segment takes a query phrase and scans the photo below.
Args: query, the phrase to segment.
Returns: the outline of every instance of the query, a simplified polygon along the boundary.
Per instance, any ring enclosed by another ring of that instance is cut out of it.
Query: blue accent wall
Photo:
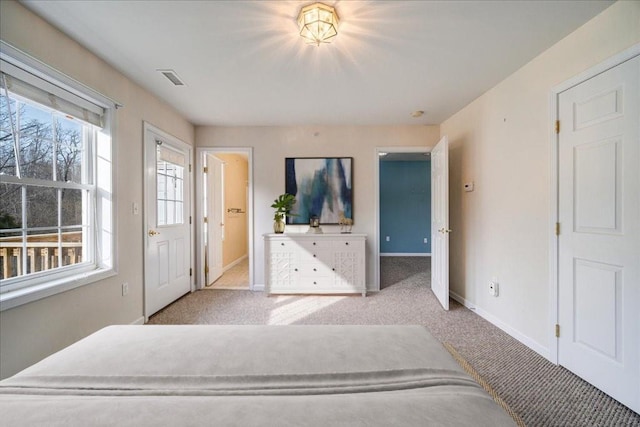
[[[431,161],[380,161],[380,253],[431,253]],[[386,242],[386,236],[390,236],[390,241]],[[428,239],[426,244],[422,241],[425,237]]]

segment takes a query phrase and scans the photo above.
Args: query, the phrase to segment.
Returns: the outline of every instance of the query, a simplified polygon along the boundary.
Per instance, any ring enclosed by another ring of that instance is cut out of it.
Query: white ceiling
[[[89,1],[25,0],[25,5],[114,66],[133,80],[169,103],[196,125],[304,125],[439,124],[523,65],[610,5],[609,1],[326,1],[336,8],[341,19],[338,35],[333,43],[319,47],[304,44],[298,34],[296,19],[300,7],[312,1]],[[172,85],[157,69],[173,69],[186,84],[183,88]],[[425,116],[414,118],[409,114],[416,110],[425,110]]]

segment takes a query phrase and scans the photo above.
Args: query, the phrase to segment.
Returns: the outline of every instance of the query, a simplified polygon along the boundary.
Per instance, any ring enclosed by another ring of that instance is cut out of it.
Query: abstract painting
[[[352,168],[353,158],[349,157],[339,158],[285,158],[285,191],[297,197],[291,213],[296,216],[287,217],[287,224],[309,224],[310,216],[317,216],[320,220],[320,224],[338,224],[341,218],[349,218],[353,220],[353,209]]]

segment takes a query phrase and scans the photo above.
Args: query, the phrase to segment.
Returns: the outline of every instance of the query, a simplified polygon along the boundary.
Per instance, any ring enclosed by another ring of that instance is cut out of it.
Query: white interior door
[[[558,100],[560,125],[559,144],[559,212],[560,232],[558,240],[559,293],[558,298],[560,335],[558,339],[558,353],[559,363],[634,410],[640,413],[640,145],[639,141],[640,93],[640,56],[623,63],[560,94]]]
[[[431,226],[432,250],[431,287],[433,292],[445,310],[449,310],[449,232],[449,195],[448,172],[448,140],[445,135],[431,151],[431,183],[432,205],[432,222]]]
[[[191,290],[191,246],[190,213],[190,185],[191,175],[189,170],[191,150],[189,146],[150,126],[145,123],[145,223],[145,316],[148,317]]]
[[[210,154],[206,154],[207,174],[206,173],[207,187],[206,217],[207,241],[207,262],[206,277],[207,285],[210,285],[218,279],[223,273],[223,251],[224,229],[224,179],[223,162],[218,158]]]

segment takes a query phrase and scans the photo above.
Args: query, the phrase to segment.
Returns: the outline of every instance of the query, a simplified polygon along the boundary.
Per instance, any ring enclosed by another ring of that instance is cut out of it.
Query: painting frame
[[[285,217],[287,224],[297,225],[308,224],[312,216],[318,216],[321,225],[339,225],[341,219],[348,218],[353,221],[353,157],[286,157],[285,162],[285,192],[292,194],[296,197],[296,201],[291,212],[294,215]]]

